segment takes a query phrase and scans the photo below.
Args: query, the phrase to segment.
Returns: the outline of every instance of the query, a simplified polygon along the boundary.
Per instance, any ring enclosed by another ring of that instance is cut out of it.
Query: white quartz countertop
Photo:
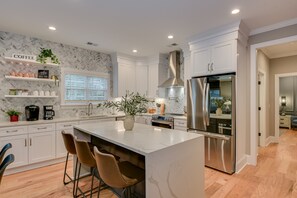
[[[167,129],[163,128],[159,128],[147,125],[135,123],[134,127],[132,131],[125,131],[123,125],[123,121],[114,121],[110,122],[106,122],[98,124],[87,124],[77,125],[73,127],[78,130],[99,138],[133,151],[142,155],[147,155],[150,153],[169,147],[197,138],[203,137],[202,135],[176,130]]]
[[[31,125],[42,124],[46,124],[62,122],[80,121],[85,120],[93,120],[100,119],[113,118],[126,116],[123,114],[118,114],[116,115],[107,115],[103,116],[97,115],[99,116],[81,117],[63,118],[55,118],[51,120],[45,120],[41,119],[36,121],[24,121],[12,122],[6,121],[0,122],[0,127],[7,127],[18,126]]]

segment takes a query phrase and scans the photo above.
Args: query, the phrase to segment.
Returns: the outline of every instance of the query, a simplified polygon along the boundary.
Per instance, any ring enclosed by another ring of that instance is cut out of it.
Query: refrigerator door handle
[[[206,118],[205,111],[206,113],[206,95],[207,83],[204,82],[203,85],[204,85],[203,88],[202,105],[203,110],[202,112],[203,118],[203,122],[204,130],[206,130],[207,123]]]
[[[211,133],[198,131],[196,130],[188,130],[188,132],[197,133],[197,134],[204,135],[206,137],[212,138],[219,139],[227,141],[230,141],[231,137],[231,136],[224,135]]]
[[[205,113],[206,121],[206,125],[209,126],[209,83],[206,84],[205,100]]]

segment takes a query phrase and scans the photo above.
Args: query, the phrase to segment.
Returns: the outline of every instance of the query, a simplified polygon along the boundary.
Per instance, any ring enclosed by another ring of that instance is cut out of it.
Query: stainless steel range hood
[[[180,52],[178,51],[172,51],[174,52],[170,52],[169,57],[169,65],[170,73],[173,75],[158,87],[182,87],[184,86],[184,82],[183,81],[180,77]]]

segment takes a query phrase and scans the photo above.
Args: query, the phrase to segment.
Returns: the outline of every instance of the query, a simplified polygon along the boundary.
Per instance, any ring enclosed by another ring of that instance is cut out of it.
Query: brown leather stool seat
[[[145,176],[145,171],[142,169],[134,165],[127,161],[119,162],[118,163],[113,155],[103,153],[98,150],[97,147],[94,147],[94,152],[97,165],[97,167],[101,179],[99,183],[98,191],[100,192],[101,182],[101,180],[107,185],[118,195],[121,197],[125,197],[125,193],[129,198],[131,195],[131,187],[136,184],[144,180]],[[123,189],[121,193],[121,195],[117,194],[114,188],[121,189]],[[99,194],[98,192],[98,196],[99,198]]]

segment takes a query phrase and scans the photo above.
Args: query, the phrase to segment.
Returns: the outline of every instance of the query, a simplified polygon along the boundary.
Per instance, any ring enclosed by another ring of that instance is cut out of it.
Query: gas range
[[[154,126],[166,128],[173,129],[174,125],[174,120],[173,116],[169,114],[164,114],[166,115],[153,115],[152,118],[152,126]]]

